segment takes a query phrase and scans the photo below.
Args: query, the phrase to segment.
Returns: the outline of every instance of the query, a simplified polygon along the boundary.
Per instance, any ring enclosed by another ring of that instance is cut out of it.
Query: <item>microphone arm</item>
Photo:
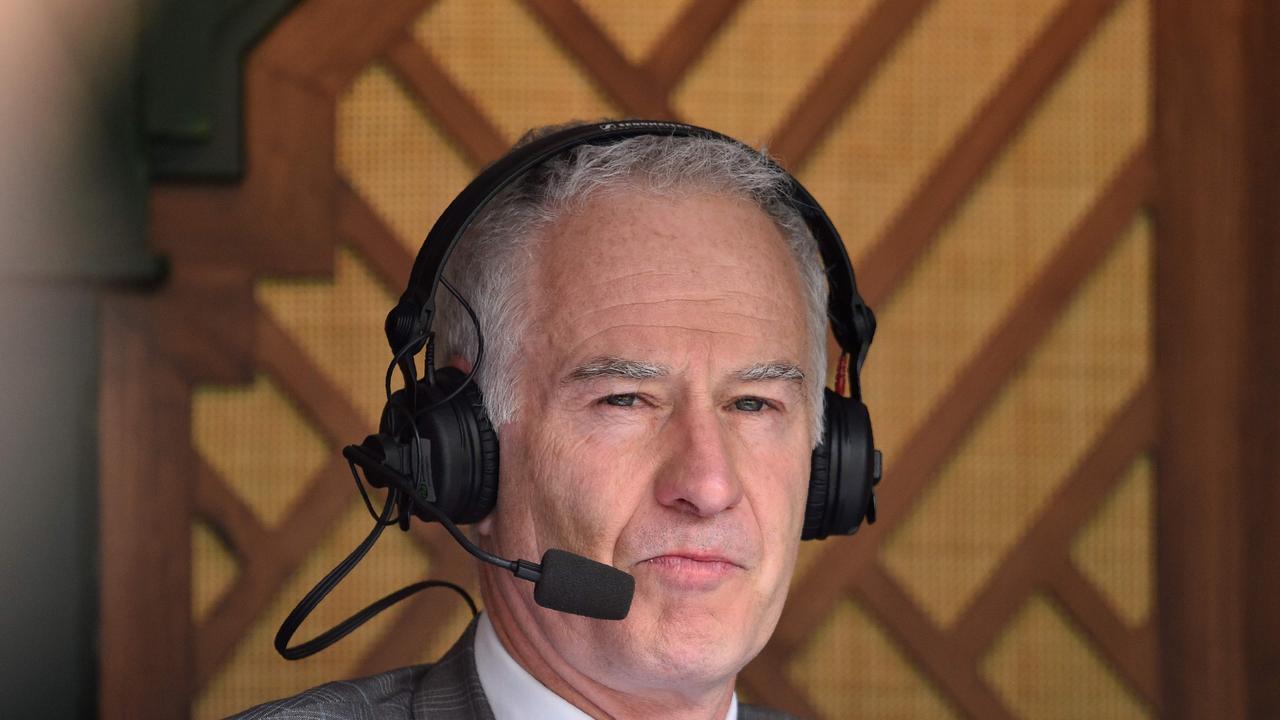
[[[541,565],[523,559],[509,560],[490,553],[476,545],[442,512],[431,503],[423,501],[413,490],[408,478],[401,473],[387,467],[385,463],[360,445],[348,445],[343,450],[343,456],[366,471],[366,476],[370,476],[370,467],[375,468],[375,472],[381,480],[386,480],[412,503],[432,515],[468,553],[485,562],[510,571],[517,577],[536,583],[541,579]]]

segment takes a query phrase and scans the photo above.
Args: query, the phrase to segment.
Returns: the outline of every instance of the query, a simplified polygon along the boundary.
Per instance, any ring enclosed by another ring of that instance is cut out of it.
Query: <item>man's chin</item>
[[[721,638],[715,643],[701,642],[673,633],[662,633],[656,637],[646,638],[647,643],[631,647],[627,673],[629,680],[639,686],[693,693],[712,690],[733,678],[750,659],[736,641],[729,645]]]
[[[628,636],[622,641],[630,648],[637,664],[645,666],[646,675],[664,679],[668,685],[714,685],[734,676],[757,653],[755,629],[760,623],[747,620],[741,612],[737,612],[698,594],[679,593],[663,598],[665,602],[653,605],[645,602],[648,598],[637,598],[639,607],[633,607],[633,616],[617,629]]]

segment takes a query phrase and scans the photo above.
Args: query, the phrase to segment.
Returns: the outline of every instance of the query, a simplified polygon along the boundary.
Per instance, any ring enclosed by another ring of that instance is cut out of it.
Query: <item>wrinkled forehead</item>
[[[579,285],[599,278],[595,276],[584,277],[582,272],[612,269],[715,276],[732,267],[750,267],[755,277],[775,285],[780,293],[799,289],[798,269],[780,229],[768,215],[749,198],[715,193],[695,187],[672,188],[661,193],[628,187],[604,188],[567,207],[538,234],[538,250],[532,257],[535,288],[554,294],[572,290]]]
[[[683,331],[769,337],[802,352],[805,316],[799,269],[777,224],[751,200],[696,191],[687,194],[610,191],[597,194],[550,225],[540,239],[531,274],[532,315],[537,328],[561,349],[571,350],[594,334],[623,332],[630,326],[637,332]]]

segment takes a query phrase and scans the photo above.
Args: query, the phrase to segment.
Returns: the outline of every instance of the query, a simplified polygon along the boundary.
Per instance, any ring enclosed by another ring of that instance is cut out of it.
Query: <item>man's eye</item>
[[[759,412],[766,408],[766,403],[760,398],[747,397],[735,400],[734,405],[735,409],[746,412]]]
[[[602,402],[609,405],[619,407],[630,407],[635,404],[637,397],[634,393],[627,393],[625,394],[617,394],[609,395],[603,398]]]

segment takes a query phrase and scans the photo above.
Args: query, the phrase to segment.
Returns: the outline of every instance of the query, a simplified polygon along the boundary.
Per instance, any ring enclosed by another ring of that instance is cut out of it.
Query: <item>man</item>
[[[719,140],[644,135],[608,144],[579,146],[535,168],[488,203],[459,246],[446,273],[477,313],[486,353],[475,375],[501,447],[497,507],[474,527],[479,546],[501,557],[538,557],[549,548],[564,549],[622,569],[636,578],[630,614],[621,622],[592,619],[539,608],[528,583],[484,564],[479,579],[486,610],[439,663],[323,687],[248,711],[241,717],[655,718],[771,718],[785,715],[737,703],[735,676],[765,645],[779,619],[793,570],[805,509],[812,449],[821,438],[826,326],[826,282],[809,229],[785,198],[787,175],[747,148]],[[457,305],[441,301],[437,355],[466,370],[474,356],[474,329]]]

